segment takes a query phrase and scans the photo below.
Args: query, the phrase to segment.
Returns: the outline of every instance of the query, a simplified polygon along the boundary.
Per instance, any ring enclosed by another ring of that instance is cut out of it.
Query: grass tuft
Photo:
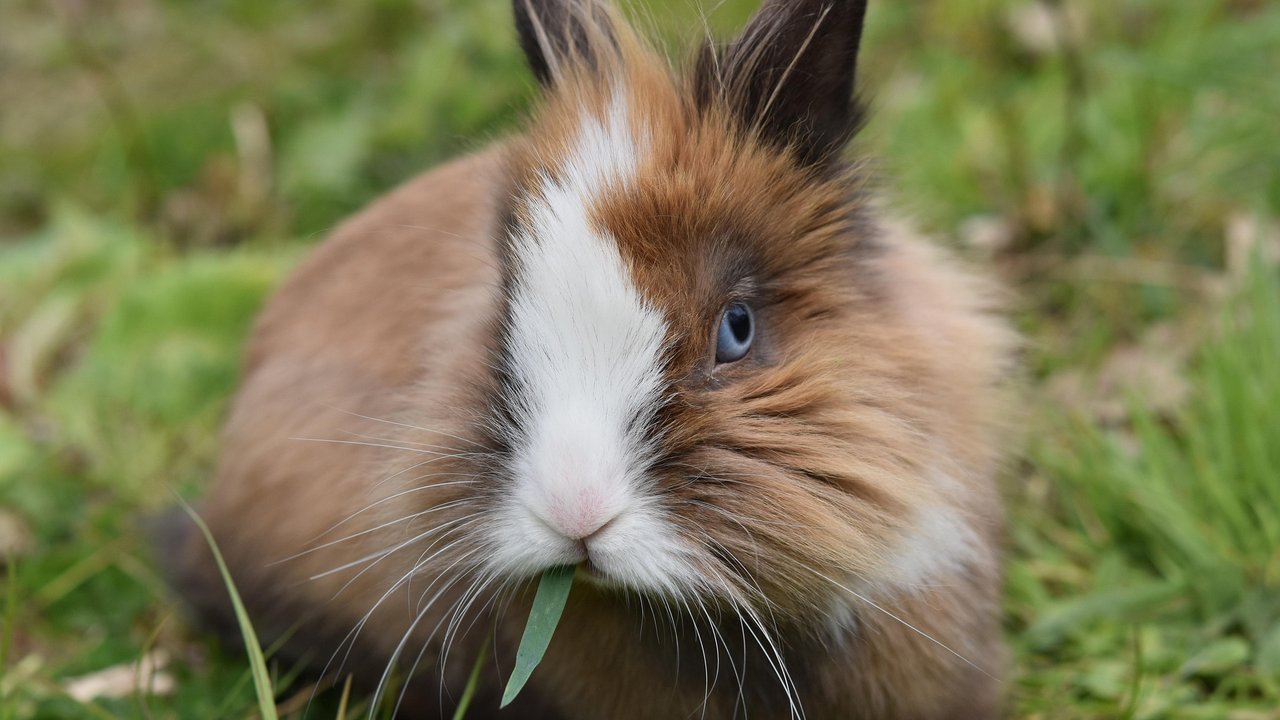
[[[1048,423],[1055,431],[1042,436],[1031,453],[1056,505],[1054,514],[1019,512],[1015,531],[1021,556],[1010,575],[1013,605],[1029,622],[1013,631],[1032,659],[1068,658],[1052,670],[1079,704],[1101,712],[1121,698],[1116,693],[1127,682],[1127,701],[1133,717],[1149,717],[1161,709],[1190,706],[1264,708],[1280,705],[1280,665],[1275,662],[1280,631],[1280,455],[1280,377],[1273,365],[1280,353],[1280,274],[1257,265],[1223,310],[1209,339],[1193,358],[1187,372],[1192,395],[1184,406],[1161,415],[1149,398],[1130,396],[1123,424],[1104,428],[1084,417],[1055,418]],[[1121,658],[1124,646],[1132,647],[1132,662],[1102,661],[1098,658]],[[1037,671],[1031,673],[1037,685],[1023,690],[1043,693]]]

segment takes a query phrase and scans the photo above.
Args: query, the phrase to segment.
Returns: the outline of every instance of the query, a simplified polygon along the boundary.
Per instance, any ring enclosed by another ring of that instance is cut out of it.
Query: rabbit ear
[[[704,107],[717,102],[728,107],[745,127],[759,132],[765,139],[794,149],[806,163],[818,163],[837,155],[861,124],[861,110],[853,98],[856,58],[863,30],[866,0],[767,0],[738,40],[724,47],[705,47],[697,61],[693,83],[697,98]]]
[[[613,48],[613,33],[607,8],[598,0],[513,0],[515,21],[520,43],[532,72],[544,87],[551,87],[561,78],[568,67],[579,64],[594,67],[604,47]]]

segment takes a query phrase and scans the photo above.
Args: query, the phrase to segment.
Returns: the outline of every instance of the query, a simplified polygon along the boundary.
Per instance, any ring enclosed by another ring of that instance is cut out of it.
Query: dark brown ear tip
[[[568,65],[581,65],[594,66],[603,52],[616,43],[607,3],[602,0],[513,0],[514,21],[519,43],[533,74],[542,86],[549,87],[555,84],[557,68]]]
[[[737,40],[724,46],[704,44],[695,58],[691,83],[695,103],[704,108],[722,102],[744,129],[768,143],[791,150],[803,164],[820,165],[837,158],[864,123],[865,107],[854,92],[857,63],[867,3],[863,0],[767,0]]]
[[[534,0],[513,0],[513,12],[518,41],[533,74],[540,84],[546,86],[551,84],[552,78],[551,66],[544,52],[539,30],[541,21],[532,15]]]

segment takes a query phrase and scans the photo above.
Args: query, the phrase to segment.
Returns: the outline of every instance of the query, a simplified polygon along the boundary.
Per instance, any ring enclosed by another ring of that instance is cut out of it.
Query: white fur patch
[[[981,542],[976,532],[959,512],[940,504],[922,506],[914,513],[914,523],[908,526],[896,549],[884,565],[886,578],[872,581],[860,576],[843,578],[845,591],[834,593],[826,609],[826,629],[831,640],[849,639],[857,625],[858,608],[872,600],[891,604],[892,598],[902,594],[911,595],[946,583],[979,555]]]
[[[644,471],[650,442],[640,434],[661,401],[662,359],[668,328],[662,314],[637,291],[614,239],[591,223],[588,210],[602,188],[624,186],[634,174],[643,135],[628,124],[626,102],[615,98],[604,118],[585,117],[572,151],[556,177],[545,176],[537,193],[529,198],[529,224],[512,239],[515,275],[511,305],[508,353],[520,394],[513,399],[522,435],[516,442],[512,501],[500,514],[492,563],[506,571],[527,574],[556,564],[583,560],[580,544],[566,537],[611,521],[590,543],[592,561],[610,576],[636,586],[670,591],[681,568],[688,568],[679,541],[648,493]]]
[[[890,566],[895,585],[907,590],[930,585],[963,570],[964,565],[973,559],[980,542],[974,530],[956,511],[939,505],[918,508],[910,536],[899,548]]]

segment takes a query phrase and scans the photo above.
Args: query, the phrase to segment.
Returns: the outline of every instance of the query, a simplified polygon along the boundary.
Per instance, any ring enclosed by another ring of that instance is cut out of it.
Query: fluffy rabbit
[[[607,7],[593,0],[514,0],[517,33],[544,95],[525,132],[412,180],[346,222],[306,260],[269,302],[253,334],[213,485],[202,507],[263,640],[335,677],[353,673],[412,717],[449,716],[479,651],[492,644],[469,718],[989,718],[999,716],[1004,653],[999,626],[999,506],[995,480],[1004,447],[1003,396],[1016,339],[992,311],[993,288],[878,213],[862,166],[841,156],[861,119],[853,82],[866,2],[855,0],[768,0],[737,41],[704,47],[678,72]],[[523,628],[534,579],[549,567],[578,564],[578,578],[547,656],[516,703],[500,712],[496,703]],[[223,584],[198,533],[186,531],[168,546],[181,590],[209,624],[236,634]]]

